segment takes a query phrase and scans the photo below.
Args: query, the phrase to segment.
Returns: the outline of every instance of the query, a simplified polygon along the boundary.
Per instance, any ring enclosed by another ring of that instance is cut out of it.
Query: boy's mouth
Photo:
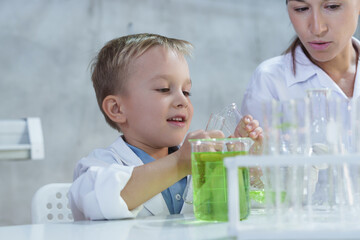
[[[178,115],[171,117],[167,119],[167,122],[173,127],[175,127],[183,129],[185,126],[186,128],[187,122],[186,124],[187,118],[186,120],[186,115]]]
[[[167,121],[176,122],[184,122],[185,120],[185,118],[181,117],[175,117],[167,119]]]

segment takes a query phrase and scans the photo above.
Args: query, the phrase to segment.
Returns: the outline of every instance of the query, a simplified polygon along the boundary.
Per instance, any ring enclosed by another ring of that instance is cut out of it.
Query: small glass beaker
[[[228,209],[227,178],[226,169],[223,162],[224,158],[239,155],[247,155],[253,142],[251,138],[225,138],[223,139],[193,139],[189,140],[192,147],[192,170],[193,192],[193,204],[195,217],[200,220],[211,221],[228,221]],[[249,196],[249,172],[247,167],[240,167],[238,171],[240,210],[240,220],[246,219],[250,213]]]
[[[264,135],[264,155],[285,156],[291,161],[291,156],[300,155],[306,156],[309,151],[309,138],[308,103],[307,99],[302,98],[298,99],[292,99],[280,101],[272,100],[262,102],[262,108]],[[304,188],[303,178],[304,172],[303,167],[293,166],[280,166],[276,167],[267,167],[262,169],[263,176],[261,178],[262,182],[264,183],[262,187],[258,187],[251,184],[250,192],[250,196],[252,200],[252,207],[260,209],[276,209],[282,211],[288,207],[299,208],[301,203],[302,192]]]
[[[237,125],[240,121],[242,117],[235,103],[233,103],[228,106],[227,106],[218,113],[211,113],[209,120],[206,126],[206,131],[213,130],[220,130],[224,133],[225,137],[229,137],[229,136],[233,135]]]
[[[208,131],[215,130],[219,130],[224,133],[224,137],[228,137],[234,135],[234,132],[238,123],[241,119],[241,115],[235,103],[232,103],[224,108],[218,113],[211,113],[210,117],[207,123],[205,130]],[[183,195],[183,199],[186,204],[192,204],[193,202],[192,176],[188,176],[188,182],[185,188]]]
[[[308,89],[307,92],[307,96],[309,100],[309,119],[310,149],[311,147],[310,154],[317,154],[316,151],[319,147],[318,146],[322,147],[321,149],[327,153],[332,153],[336,139],[331,133],[335,133],[337,135],[336,131],[337,129],[334,119],[330,118],[331,100],[331,89]],[[331,129],[333,131],[328,131]]]
[[[291,99],[284,101],[280,101],[270,100],[262,103],[264,138],[264,154],[269,155],[304,155],[308,154],[309,148],[309,131],[308,108],[308,99]]]

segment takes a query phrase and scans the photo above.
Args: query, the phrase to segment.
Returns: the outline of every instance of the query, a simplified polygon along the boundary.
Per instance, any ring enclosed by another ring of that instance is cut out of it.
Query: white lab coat
[[[158,194],[134,210],[129,211],[125,201],[121,198],[120,193],[130,178],[134,167],[144,165],[141,160],[127,145],[120,136],[111,146],[105,149],[97,149],[90,153],[87,157],[83,158],[77,163],[74,173],[74,181],[69,191],[69,197],[70,205],[75,220],[92,220],[111,219],[134,218],[139,216],[162,215],[170,215],[165,201],[161,193]],[[193,212],[192,205],[184,203],[181,213]],[[192,184],[190,180],[187,184]]]
[[[354,87],[353,98],[349,99],[334,81],[320,68],[311,62],[299,46],[295,50],[296,68],[296,76],[293,72],[293,63],[291,53],[269,59],[260,64],[255,71],[250,81],[244,96],[241,109],[242,116],[249,114],[260,122],[260,126],[263,126],[262,103],[267,100],[272,99],[279,101],[284,101],[292,99],[300,99],[306,96],[306,90],[311,89],[316,89],[327,88],[332,90],[332,94],[334,94],[338,97],[349,100],[350,104],[360,96],[360,61],[358,60],[357,72]],[[315,192],[315,185],[318,181],[319,170],[324,168],[321,166],[313,166],[310,177],[311,187],[310,192]],[[360,51],[360,43],[358,39],[352,38],[355,44]]]
[[[280,101],[306,97],[306,89],[311,89],[328,88],[332,90],[332,94],[335,94],[341,98],[348,99],[348,98],[335,82],[320,68],[311,62],[300,47],[298,46],[295,51],[296,65],[296,76],[294,76],[293,71],[292,57],[290,53],[267,60],[260,64],[255,71],[250,81],[244,96],[241,109],[242,115],[250,114],[256,119],[262,122],[261,104],[264,100],[273,99]],[[353,97],[352,99],[357,99],[360,95],[360,61],[359,61],[355,83]],[[360,51],[360,43],[357,39],[353,38],[354,41]]]

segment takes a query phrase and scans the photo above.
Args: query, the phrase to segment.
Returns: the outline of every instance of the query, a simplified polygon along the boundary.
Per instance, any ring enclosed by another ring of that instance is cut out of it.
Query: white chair
[[[40,223],[50,223],[69,222],[73,221],[72,213],[69,207],[69,202],[67,194],[70,187],[72,183],[51,183],[43,186],[37,190],[33,197],[31,205],[31,215],[33,224]]]
[[[0,160],[37,160],[44,159],[44,146],[43,135],[40,118],[26,118],[22,119],[0,119]]]

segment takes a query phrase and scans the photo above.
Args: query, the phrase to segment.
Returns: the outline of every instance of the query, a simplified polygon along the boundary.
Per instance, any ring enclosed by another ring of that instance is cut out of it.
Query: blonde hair
[[[97,101],[101,111],[103,114],[107,123],[112,127],[120,131],[118,127],[105,113],[102,108],[102,103],[106,96],[123,93],[125,88],[124,86],[127,80],[128,68],[130,62],[145,53],[149,49],[156,46],[162,46],[177,52],[185,56],[191,56],[192,46],[188,41],[172,38],[165,37],[157,34],[142,33],[140,34],[129,35],[114,39],[106,43],[97,55],[92,61],[91,68],[92,75],[91,77],[96,95]]]

